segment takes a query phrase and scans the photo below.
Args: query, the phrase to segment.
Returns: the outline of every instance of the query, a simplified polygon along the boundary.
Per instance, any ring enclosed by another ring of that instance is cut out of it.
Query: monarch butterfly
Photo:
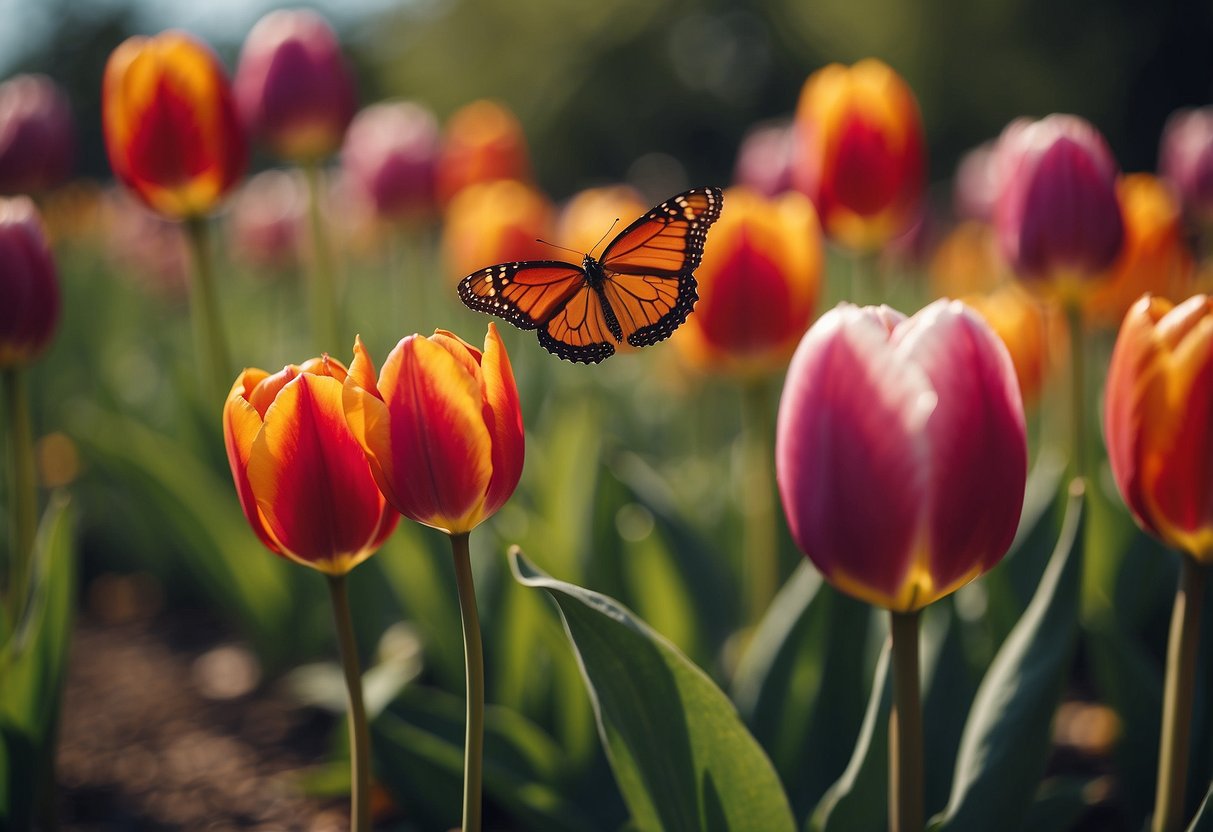
[[[720,216],[723,198],[719,187],[688,190],[657,205],[622,231],[608,244],[599,260],[586,253],[581,266],[553,259],[505,263],[481,269],[462,279],[458,286],[459,297],[470,309],[498,316],[523,330],[536,330],[540,345],[564,360],[595,364],[614,354],[616,343],[626,342],[638,348],[667,339],[686,319],[699,297],[693,272],[700,264],[708,229]]]

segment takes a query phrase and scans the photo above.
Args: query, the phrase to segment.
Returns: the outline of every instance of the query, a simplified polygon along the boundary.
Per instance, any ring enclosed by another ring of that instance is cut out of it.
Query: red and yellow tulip
[[[503,179],[530,180],[531,172],[528,148],[521,124],[516,116],[501,103],[490,100],[478,100],[463,107],[451,116],[445,128],[436,171],[437,194],[441,204],[446,205],[458,192],[471,185]]]
[[[1121,327],[1111,361],[1105,395],[1105,436],[1112,472],[1123,497],[1140,526],[1170,546],[1179,549],[1204,564],[1213,564],[1213,335],[1213,299],[1199,294],[1176,306],[1166,299],[1145,295],[1130,308]]]
[[[524,453],[524,436],[519,399],[509,359],[495,326],[490,322],[483,352],[447,331],[439,330],[428,338],[413,334],[401,340],[388,356],[376,379],[375,363],[359,339],[355,345],[355,357],[345,382],[344,407],[351,430],[364,451],[378,486],[391,505],[408,518],[452,535],[464,535],[496,512],[512,494],[521,475]]]
[[[334,577],[344,575],[376,551],[394,528],[400,516],[383,500],[361,447],[345,420],[342,404],[346,367],[327,356],[288,366],[274,375],[259,369],[245,369],[233,384],[224,408],[224,436],[230,467],[244,513],[257,536],[270,550]]]
[[[827,235],[857,250],[877,248],[904,231],[915,217],[924,186],[925,164],[923,129],[916,99],[908,85],[895,71],[879,60],[867,59],[848,67],[833,63],[813,73],[803,87],[795,117],[794,183],[814,201]]]
[[[499,180],[470,186],[461,190],[448,206],[442,234],[443,252],[450,276],[457,279],[483,267],[508,261],[552,258],[553,248],[537,241],[537,237],[552,240],[555,211],[549,199],[531,186],[515,180]]]
[[[772,199],[746,187],[735,186],[726,193],[726,208],[708,238],[701,266],[696,270],[700,297],[694,313],[675,337],[683,352],[695,365],[748,375],[783,368],[812,319],[818,295],[822,265],[821,232],[812,202],[799,193],[789,192]]]
[[[181,31],[168,31],[153,37],[132,37],[120,45],[109,58],[103,80],[102,113],[104,134],[110,163],[115,175],[151,208],[164,215],[177,219],[202,216],[212,211],[243,174],[247,161],[247,142],[237,118],[229,81],[212,50],[194,37]]]
[[[844,303],[822,316],[804,336],[789,367],[777,420],[776,469],[779,487],[793,539],[832,584],[846,593],[895,612],[915,612],[991,569],[1006,553],[1015,532],[1023,503],[1027,464],[1025,421],[1018,386],[1007,350],[981,318],[960,302],[939,300],[908,318],[886,307],[857,307]]]

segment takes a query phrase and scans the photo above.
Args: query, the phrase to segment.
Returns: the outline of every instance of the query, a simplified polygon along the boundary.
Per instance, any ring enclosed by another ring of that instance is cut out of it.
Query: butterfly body
[[[628,226],[608,244],[599,260],[587,252],[580,266],[559,260],[525,261],[500,264],[471,273],[459,283],[459,296],[468,307],[500,317],[523,330],[536,330],[541,346],[561,358],[581,363],[598,363],[613,354],[621,342],[641,348],[669,337],[691,312],[698,297],[693,271],[700,263],[708,229],[721,213],[722,193],[716,188],[690,190],[665,201]]]

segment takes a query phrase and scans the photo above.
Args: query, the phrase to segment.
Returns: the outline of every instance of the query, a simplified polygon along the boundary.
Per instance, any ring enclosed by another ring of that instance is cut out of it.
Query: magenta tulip
[[[795,542],[831,583],[846,593],[896,612],[913,612],[950,593],[995,566],[1008,550],[1021,513],[1027,466],[1025,422],[1014,368],[1004,345],[976,313],[958,301],[939,300],[909,318],[887,307],[858,307],[844,303],[824,315],[804,336],[790,364],[777,422],[776,471],[782,502]]]
[[[63,182],[70,172],[75,152],[74,123],[66,95],[51,79],[41,75],[19,75],[0,84],[0,193],[12,194],[40,192]]]
[[[1171,185],[1179,196],[1185,213],[1198,223],[1213,224],[1213,107],[1177,111],[1168,120],[1163,132],[1158,171]]]
[[[342,167],[349,180],[370,202],[381,219],[392,221],[425,216],[436,210],[435,183],[436,167],[440,146],[440,134],[437,119],[427,108],[409,101],[390,101],[369,106],[358,113],[350,127],[341,153]]]

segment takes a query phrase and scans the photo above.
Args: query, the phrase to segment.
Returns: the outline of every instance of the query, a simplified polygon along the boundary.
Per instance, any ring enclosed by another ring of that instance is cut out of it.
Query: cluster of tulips
[[[1179,113],[1165,129],[1158,174],[1121,175],[1106,142],[1092,124],[1070,114],[1016,122],[964,159],[956,175],[957,225],[939,242],[925,199],[925,138],[917,103],[905,81],[879,60],[821,68],[807,80],[792,120],[754,130],[745,141],[698,270],[699,305],[672,341],[687,367],[733,380],[749,403],[743,606],[757,629],[779,586],[775,485],[792,538],[829,585],[890,613],[892,680],[888,824],[899,832],[927,829],[919,645],[921,612],[999,565],[1020,528],[1029,463],[1028,404],[1048,395],[1053,371],[1068,360],[1072,527],[1100,470],[1093,461],[1092,414],[1100,409],[1111,475],[1136,523],[1180,554],[1180,581],[1169,640],[1154,831],[1183,829],[1202,600],[1213,547],[1213,301],[1200,293],[1199,245],[1213,226],[1213,110]],[[271,551],[327,577],[349,697],[353,828],[370,828],[371,748],[345,576],[384,545],[401,515],[450,536],[463,624],[467,684],[463,830],[480,829],[484,710],[483,658],[468,535],[507,503],[524,472],[523,408],[504,341],[491,322],[481,350],[446,329],[401,339],[379,367],[359,339],[348,365],[336,357],[347,345],[326,207],[326,164],[339,153],[341,181],[384,226],[419,228],[441,213],[445,267],[455,278],[492,263],[548,256],[537,237],[589,252],[614,218],[643,214],[647,201],[625,185],[582,192],[559,213],[533,183],[520,122],[499,104],[478,101],[452,116],[446,130],[417,102],[388,102],[356,112],[354,87],[333,29],[312,11],[276,11],[250,31],[232,82],[209,47],[182,31],[129,39],[114,50],[101,89],[106,147],[114,174],[147,208],[185,229],[190,255],[191,310],[202,399],[219,417],[238,501],[255,536]],[[61,308],[54,259],[32,198],[0,201],[0,366],[4,371],[13,547],[5,579],[5,634],[21,618],[30,595],[37,503],[25,370],[52,340]],[[308,240],[308,306],[317,356],[270,371],[233,368],[219,303],[209,218],[244,178],[251,139],[302,171],[307,196],[281,171],[259,174],[245,186],[231,220],[267,263],[286,247]],[[71,168],[70,112],[46,78],[20,78],[0,87],[0,185],[8,192],[41,194]],[[666,829],[674,816],[635,797],[640,786],[618,768],[632,739],[616,730],[610,702],[597,702],[604,741],[637,824]],[[898,296],[915,305],[929,290],[888,277],[906,259],[923,264],[938,298],[908,316],[888,306],[841,303],[814,320],[821,294],[862,301]],[[1120,325],[1108,370],[1090,363],[1090,332]],[[258,220],[257,199],[308,202],[283,225]],[[772,443],[761,403],[767,382],[785,372]],[[827,241],[851,263],[849,283],[825,271]],[[698,807],[700,822],[719,812],[740,830],[735,805]],[[512,562],[520,581],[547,582],[517,553]],[[557,598],[575,643],[581,625]],[[779,829],[792,810],[772,809]]]

